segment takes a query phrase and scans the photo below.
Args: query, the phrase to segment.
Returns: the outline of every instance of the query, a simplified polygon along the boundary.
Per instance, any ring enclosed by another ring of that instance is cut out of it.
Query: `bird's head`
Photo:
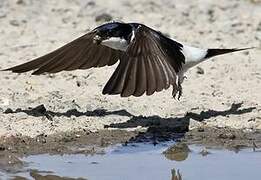
[[[117,22],[113,22],[111,23],[107,23],[100,26],[94,29],[95,33],[96,31],[96,35],[94,38],[94,42],[98,44],[100,44],[102,41],[107,40],[113,37],[118,37],[127,39],[130,34],[131,34],[132,28],[129,24],[126,24]]]

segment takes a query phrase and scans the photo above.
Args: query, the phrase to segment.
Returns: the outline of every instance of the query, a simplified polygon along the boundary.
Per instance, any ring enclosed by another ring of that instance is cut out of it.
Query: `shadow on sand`
[[[40,117],[46,117],[50,120],[52,120],[53,117],[63,117],[61,116],[69,117],[73,116],[78,117],[82,116],[91,117],[102,117],[110,115],[114,115],[125,116],[129,117],[133,116],[133,115],[125,110],[107,111],[109,110],[103,109],[96,109],[92,111],[81,112],[76,109],[71,109],[65,112],[57,112],[51,111],[46,109],[44,105],[40,105],[33,108],[29,107],[28,109],[23,109],[19,108],[15,110],[13,110],[9,108],[4,111],[5,114],[16,113],[25,113],[29,116]]]
[[[233,103],[229,109],[227,110],[222,111],[210,110],[200,112],[199,114],[190,112],[186,115],[193,119],[201,122],[207,119],[209,119],[213,117],[221,116],[238,115],[239,115],[251,112],[257,108],[255,107],[251,107],[240,109],[242,107],[243,103]]]
[[[229,109],[221,111],[211,110],[203,111],[199,113],[188,112],[187,114],[182,117],[167,118],[163,118],[158,116],[150,116],[146,117],[142,116],[134,116],[130,118],[127,122],[111,124],[105,127],[110,128],[133,128],[139,126],[143,127],[147,127],[147,132],[141,132],[135,137],[130,140],[130,142],[138,142],[151,141],[154,143],[165,141],[173,140],[177,140],[185,136],[183,135],[189,130],[190,118],[200,122],[211,118],[212,117],[225,116],[234,115],[238,115],[248,113],[253,111],[256,107],[241,108],[244,103],[233,103]]]
[[[46,110],[45,105],[40,105],[34,108],[11,110],[13,109],[8,109],[3,113],[19,113],[23,112],[30,116],[41,117],[39,116],[44,116],[51,120],[56,116],[60,117],[62,116],[69,117],[74,116],[78,117],[82,116],[95,117],[102,117],[110,115],[115,115],[128,117],[130,118],[127,122],[111,124],[104,127],[107,128],[115,128],[120,129],[140,127],[147,127],[147,130],[145,132],[141,132],[135,137],[129,140],[132,142],[137,142],[152,141],[154,144],[158,141],[163,141],[176,140],[179,138],[183,137],[185,133],[189,130],[189,124],[191,119],[201,122],[208,119],[212,117],[224,116],[245,114],[253,111],[257,107],[242,108],[243,103],[233,103],[229,109],[221,111],[211,110],[203,111],[199,113],[188,112],[187,114],[181,117],[177,117],[163,118],[157,115],[153,116],[136,116],[123,109],[114,111],[109,111],[105,109],[97,109],[93,111],[80,112],[76,109],[72,109],[65,112],[57,112]]]

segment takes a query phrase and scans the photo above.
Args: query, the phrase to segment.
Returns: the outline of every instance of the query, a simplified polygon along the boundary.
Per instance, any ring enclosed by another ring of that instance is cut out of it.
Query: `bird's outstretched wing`
[[[171,84],[176,88],[176,78],[177,78],[175,69],[181,68],[178,67],[182,60],[177,59],[169,54],[171,54],[170,50],[175,51],[175,49],[171,49],[171,44],[162,44],[161,34],[143,25],[142,25],[136,30],[134,39],[131,42],[126,51],[122,56],[120,60],[120,63],[111,77],[105,86],[103,90],[103,94],[119,94],[123,97],[127,97],[132,95],[137,96],[141,96],[146,92],[147,95],[151,95],[156,92],[169,88]]]
[[[32,74],[37,75],[47,72],[50,73],[56,73],[64,70],[68,71],[78,69],[87,69],[93,67],[100,67],[108,65],[112,65],[116,63],[119,59],[121,52],[99,44],[93,42],[93,38],[97,35],[95,31],[91,31],[91,32],[84,35],[71,42],[56,50],[48,54],[41,57],[35,59],[31,61],[11,68],[10,68],[4,70],[9,70],[13,72],[20,73],[35,70]]]

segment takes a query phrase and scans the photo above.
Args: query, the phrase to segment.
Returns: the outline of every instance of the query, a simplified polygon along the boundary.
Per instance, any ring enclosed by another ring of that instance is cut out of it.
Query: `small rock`
[[[228,132],[226,133],[222,133],[218,135],[218,138],[225,139],[231,139],[231,140],[236,138],[235,134],[231,133],[232,132]]]
[[[97,4],[93,1],[89,1],[86,5],[87,6],[92,6],[92,7],[96,5]]]
[[[243,54],[245,55],[249,55],[249,51],[244,51]]]
[[[209,16],[209,20],[210,22],[214,22],[215,21],[214,14],[214,9],[209,9],[207,12],[207,13]]]
[[[4,112],[6,114],[13,113],[13,110],[11,108],[7,108]]]
[[[76,81],[77,88],[78,87],[82,86],[81,85],[81,82],[80,81]]]
[[[247,121],[250,122],[257,120],[255,118],[251,118]]]
[[[0,151],[5,151],[6,149],[4,146],[0,145]]]
[[[113,17],[109,14],[107,13],[103,13],[101,14],[96,16],[95,19],[96,22],[105,22],[112,21]]]
[[[18,26],[17,27],[21,24],[16,20],[10,20],[9,23],[14,26]]]
[[[205,148],[203,148],[200,152],[200,153],[202,156],[206,156],[211,153]]]
[[[261,21],[258,25],[256,30],[259,31],[261,31]]]
[[[196,73],[199,74],[204,74],[204,69],[198,66],[197,65],[197,69]]]
[[[253,3],[261,3],[261,0],[249,0]]]
[[[25,1],[23,0],[17,0],[16,3],[16,4],[21,5],[26,5]]]
[[[163,152],[163,153],[167,159],[177,161],[185,161],[183,160],[187,159],[188,155],[190,151],[190,150],[187,144],[183,143],[178,143],[174,145]]]

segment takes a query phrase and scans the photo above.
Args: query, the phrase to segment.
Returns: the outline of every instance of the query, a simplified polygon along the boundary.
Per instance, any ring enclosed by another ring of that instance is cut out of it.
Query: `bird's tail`
[[[209,49],[208,48],[207,53],[205,57],[205,58],[209,58],[220,55],[234,52],[246,50],[255,48],[253,47],[249,48],[245,48],[235,49],[237,48],[231,49]]]

